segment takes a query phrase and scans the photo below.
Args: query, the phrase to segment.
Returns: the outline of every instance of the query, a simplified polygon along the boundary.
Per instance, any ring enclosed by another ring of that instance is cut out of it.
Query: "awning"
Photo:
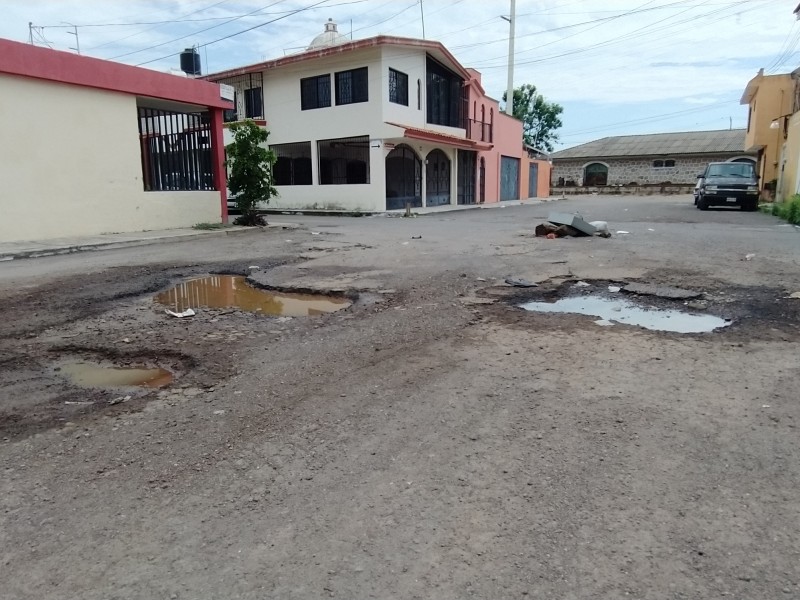
[[[396,127],[404,129],[403,137],[413,139],[478,151],[484,151],[492,149],[493,145],[485,142],[476,141],[430,129],[422,129],[396,123],[386,122],[386,124]]]

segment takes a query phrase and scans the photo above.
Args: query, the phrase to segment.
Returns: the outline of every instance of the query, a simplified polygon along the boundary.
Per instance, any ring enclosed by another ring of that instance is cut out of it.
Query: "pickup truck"
[[[697,208],[704,211],[711,206],[737,206],[746,211],[754,211],[758,209],[758,179],[753,164],[749,162],[713,162],[708,164],[704,172],[698,176],[698,184],[695,189],[694,197]]]

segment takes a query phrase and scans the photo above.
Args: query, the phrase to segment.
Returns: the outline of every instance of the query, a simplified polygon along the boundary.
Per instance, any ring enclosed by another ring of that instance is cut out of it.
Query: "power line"
[[[315,8],[330,1],[331,0],[321,0],[307,7],[302,8],[276,18],[234,33],[196,46],[197,48],[201,48],[209,46],[219,42],[242,34],[292,16]],[[140,66],[175,56],[180,55],[180,52],[176,52],[154,59],[137,64],[136,66]],[[361,2],[366,0],[355,0]]]
[[[516,64],[523,65],[540,63],[555,59],[586,52],[601,47],[616,44],[669,29],[676,26],[695,21],[700,18],[711,16],[729,10],[726,8],[712,11],[673,23],[666,27],[663,27],[656,30],[644,31],[657,24],[675,17],[676,15],[666,18],[617,37],[583,47],[544,57],[520,62]],[[504,64],[496,65],[476,65],[476,68],[487,69],[504,68]],[[740,0],[733,5],[751,4],[753,0]],[[742,14],[754,10],[758,10],[760,7],[754,7],[747,10],[741,11],[737,14]],[[692,9],[688,9],[677,14],[682,14]]]
[[[220,27],[250,15],[258,13],[266,9],[286,1],[287,0],[277,0],[277,1],[245,14],[231,18],[225,22],[205,28],[177,38],[148,47],[136,50],[112,57],[110,60],[126,57],[135,54],[167,45],[186,38],[191,37],[203,32]],[[144,64],[148,63],[140,63]]]
[[[645,117],[612,123],[603,126],[581,130],[568,134],[564,134],[560,137],[572,137],[604,131],[617,128],[618,126],[644,123],[653,121],[668,120],[675,117],[702,112],[734,103],[738,104],[738,100],[726,100],[699,107],[666,113],[651,115]]]

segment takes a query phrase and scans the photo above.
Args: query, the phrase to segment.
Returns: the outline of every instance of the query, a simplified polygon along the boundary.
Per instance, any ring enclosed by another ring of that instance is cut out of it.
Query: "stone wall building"
[[[551,184],[558,191],[584,191],[588,188],[602,192],[604,188],[625,186],[630,188],[648,186],[660,189],[666,186],[693,187],[697,176],[709,162],[734,161],[755,161],[755,155],[744,151],[745,129],[654,134],[608,137],[553,153],[551,159],[553,164]]]

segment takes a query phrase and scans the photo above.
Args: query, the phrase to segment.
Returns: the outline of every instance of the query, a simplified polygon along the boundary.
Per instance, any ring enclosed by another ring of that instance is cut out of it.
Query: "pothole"
[[[296,317],[321,315],[338,311],[347,308],[353,304],[349,299],[332,296],[271,291],[254,288],[247,283],[245,276],[221,275],[213,275],[183,282],[156,296],[155,301],[177,312],[182,312],[190,308],[234,308],[263,315]]]
[[[546,313],[567,313],[594,316],[600,320],[595,322],[600,325],[611,325],[615,323],[642,327],[649,330],[683,333],[700,333],[709,332],[730,325],[731,321],[712,315],[694,314],[679,310],[640,306],[624,298],[613,299],[598,295],[590,294],[586,295],[565,297],[553,302],[532,301],[518,305],[528,311]]]
[[[158,368],[110,367],[95,363],[83,362],[62,364],[58,369],[61,374],[66,375],[73,384],[85,388],[106,388],[134,386],[152,388],[159,388],[170,384],[175,377],[169,370]]]

